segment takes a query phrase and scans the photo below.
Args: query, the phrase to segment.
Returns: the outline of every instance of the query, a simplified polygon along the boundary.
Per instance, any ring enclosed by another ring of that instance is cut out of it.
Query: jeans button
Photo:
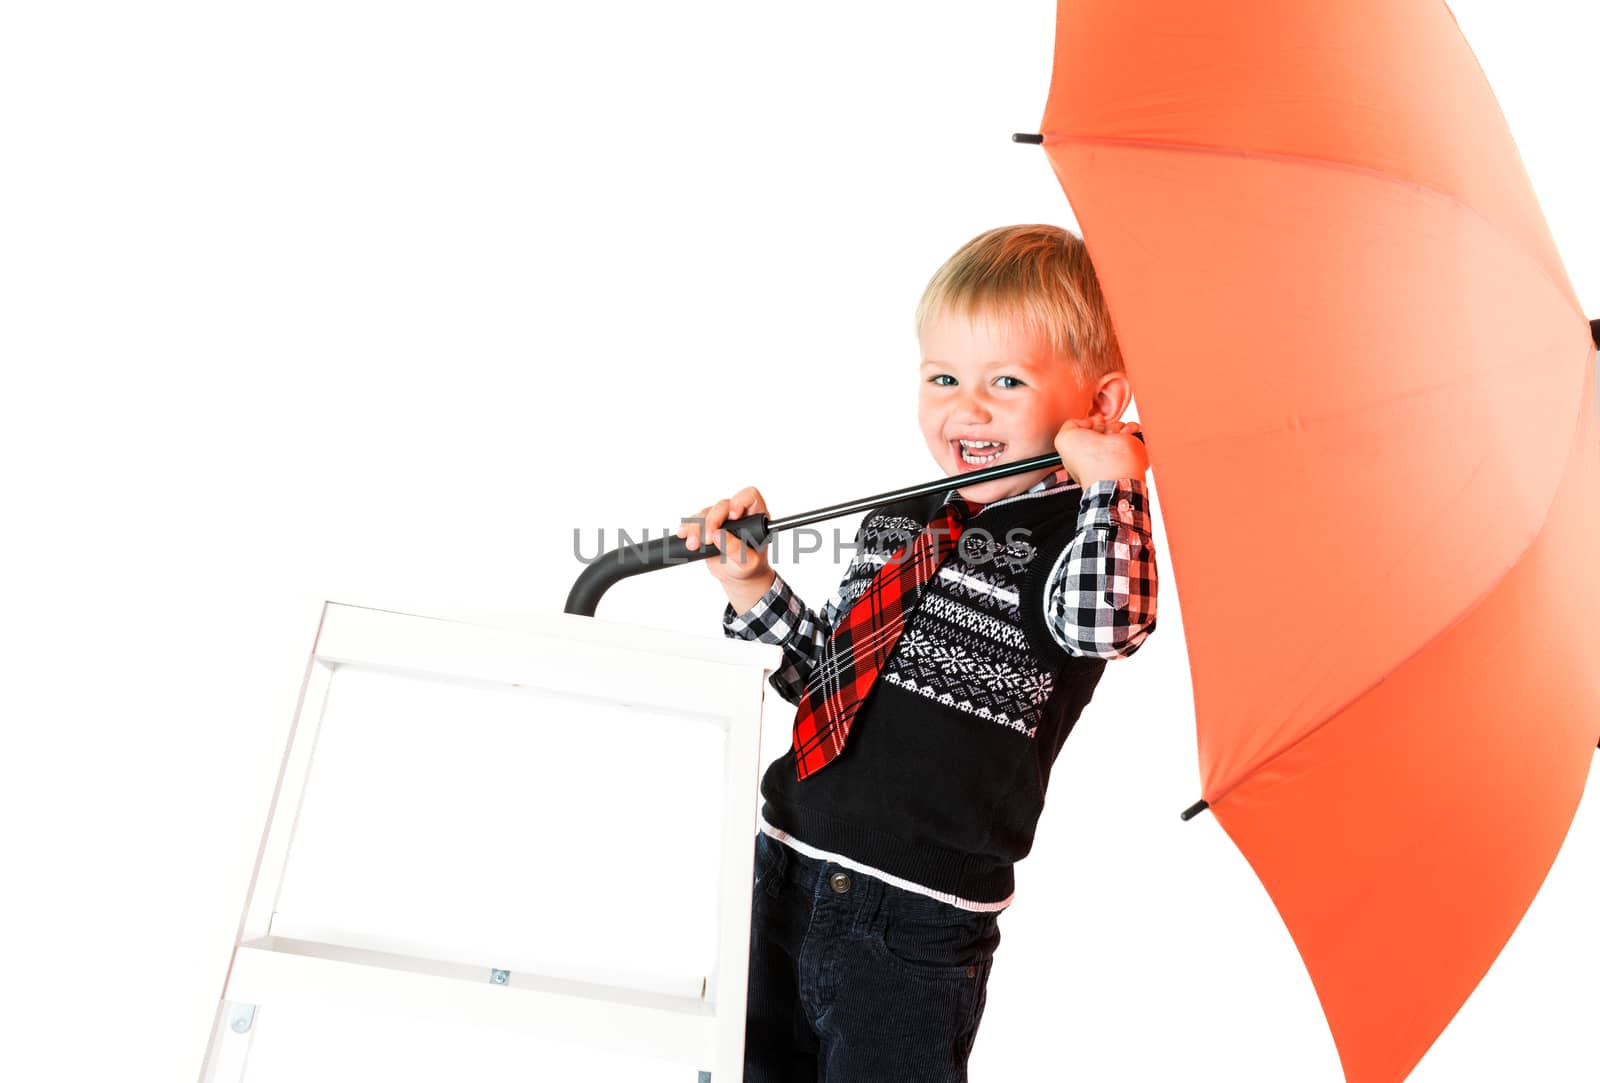
[[[833,873],[829,879],[830,886],[835,893],[845,893],[851,888],[851,880],[847,873],[841,871]]]

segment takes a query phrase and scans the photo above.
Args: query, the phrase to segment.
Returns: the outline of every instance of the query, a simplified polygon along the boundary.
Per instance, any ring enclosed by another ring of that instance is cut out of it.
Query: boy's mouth
[[[967,440],[959,438],[951,442],[960,472],[967,472],[980,469],[994,464],[1007,448],[1006,443],[986,440]]]

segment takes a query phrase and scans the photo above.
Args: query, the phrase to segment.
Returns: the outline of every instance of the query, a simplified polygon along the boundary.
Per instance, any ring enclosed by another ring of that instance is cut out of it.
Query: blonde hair
[[[1060,227],[1041,223],[993,228],[964,243],[932,276],[916,308],[915,327],[919,338],[927,322],[939,313],[961,314],[971,320],[983,312],[1012,320],[1047,341],[1056,356],[1067,360],[1081,380],[1088,381],[1125,367],[1100,286],[1081,237]]]

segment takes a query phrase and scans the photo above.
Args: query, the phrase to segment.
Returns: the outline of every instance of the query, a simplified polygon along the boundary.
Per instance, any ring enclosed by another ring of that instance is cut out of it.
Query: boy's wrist
[[[1148,469],[1148,462],[1141,462],[1130,456],[1124,457],[1113,455],[1098,457],[1093,461],[1079,464],[1081,472],[1072,474],[1086,492],[1095,484],[1106,481],[1135,479],[1142,480]]]
[[[769,593],[777,579],[776,570],[769,567],[765,573],[754,576],[746,580],[724,581],[723,585],[729,604],[735,615],[745,615],[764,597]]]
[[[1108,464],[1092,470],[1085,470],[1083,476],[1073,475],[1085,492],[1097,484],[1109,481],[1126,482],[1136,480],[1142,483],[1144,472],[1135,464],[1127,464],[1123,466],[1116,464]]]
[[[723,630],[726,637],[772,643],[782,645],[800,626],[806,611],[804,603],[780,575],[774,573],[773,581],[767,592],[742,611],[735,611],[732,600],[725,608],[723,618]]]

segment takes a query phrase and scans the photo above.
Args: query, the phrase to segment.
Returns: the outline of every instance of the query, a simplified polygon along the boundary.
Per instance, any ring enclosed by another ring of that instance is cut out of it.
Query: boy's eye
[[[952,384],[942,384],[938,381],[945,380],[950,380],[954,381],[954,378],[946,374],[939,374],[929,378],[929,382],[941,386],[952,386]],[[1001,376],[996,378],[997,381],[1005,380],[1010,381],[1016,386],[1025,386],[1023,381],[1017,378],[1009,376]]]

